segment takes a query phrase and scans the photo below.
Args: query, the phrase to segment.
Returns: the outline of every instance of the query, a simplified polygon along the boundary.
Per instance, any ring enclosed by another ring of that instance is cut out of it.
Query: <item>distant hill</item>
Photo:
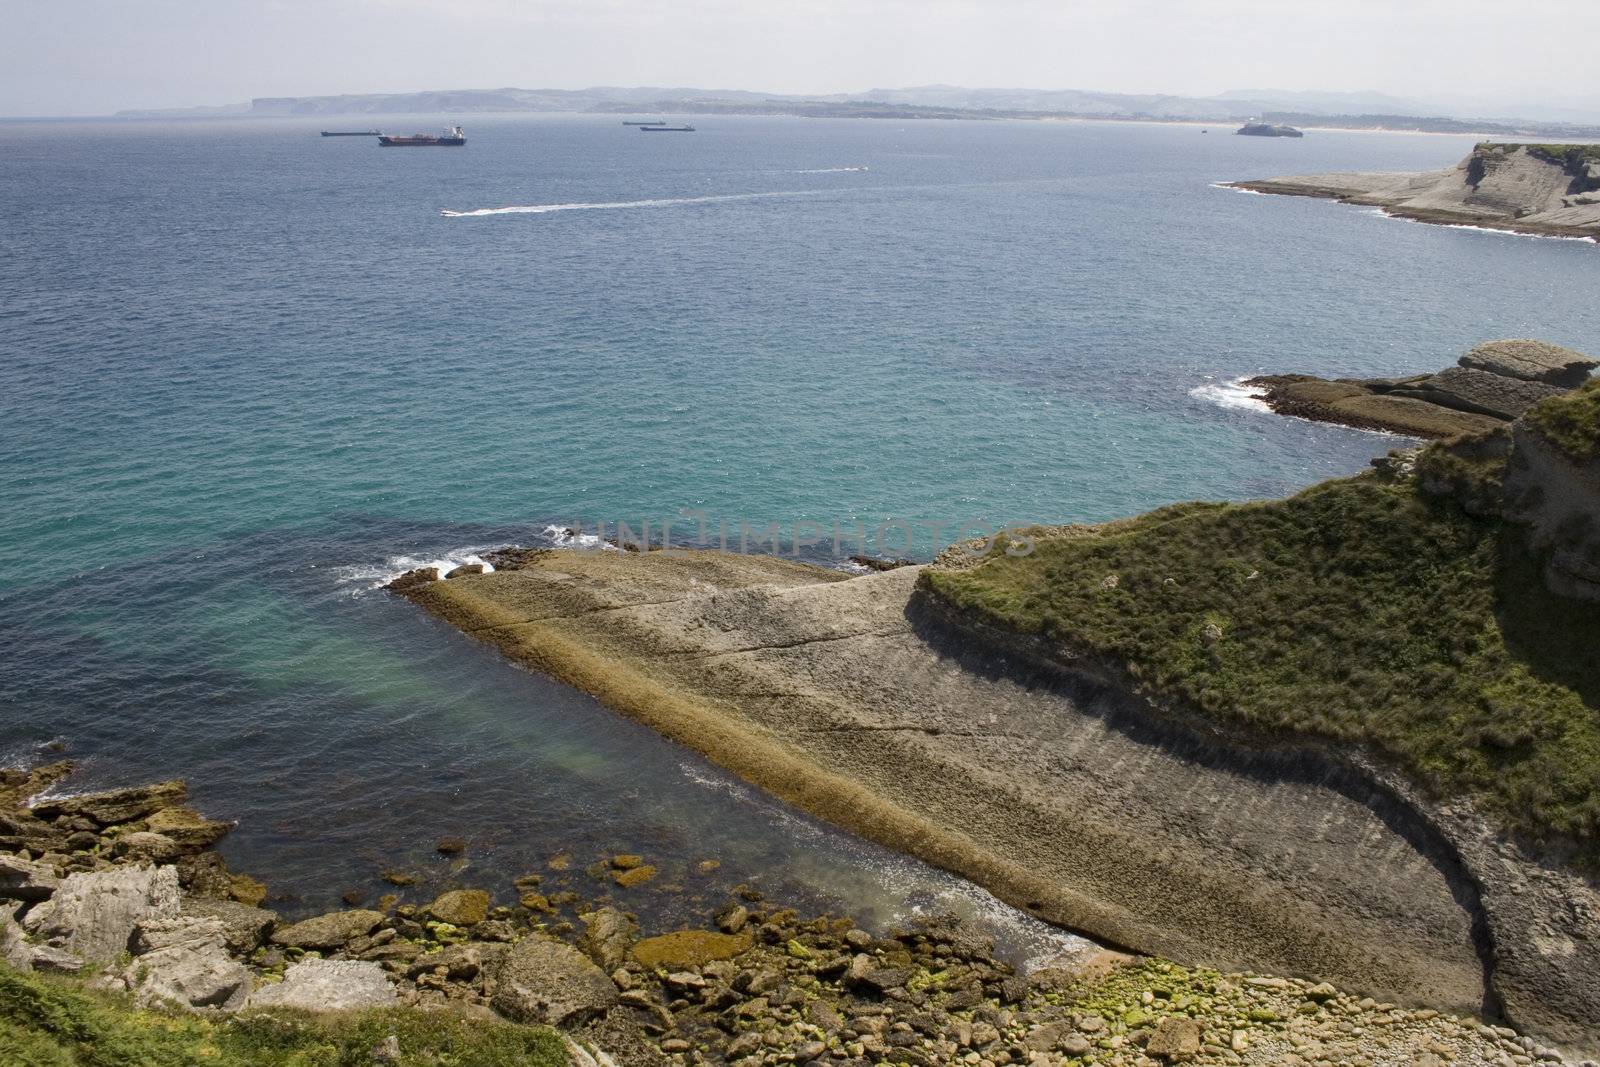
[[[1339,126],[1571,139],[1600,136],[1600,127],[1543,121],[1511,121],[1447,116],[1411,101],[1375,93],[1314,93],[1236,90],[1215,97],[1010,88],[972,88],[930,85],[898,89],[873,89],[860,93],[805,96],[685,87],[595,87],[577,90],[504,88],[258,98],[232,107],[122,111],[118,117],[254,117],[431,114],[450,116],[479,113],[552,112],[615,114],[774,114],[829,117],[984,119],[1007,118],[1067,118],[1230,123],[1258,118],[1304,126]]]

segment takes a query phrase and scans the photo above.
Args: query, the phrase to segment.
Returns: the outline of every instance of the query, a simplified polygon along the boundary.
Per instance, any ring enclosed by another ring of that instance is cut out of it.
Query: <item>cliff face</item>
[[[1422,173],[1329,173],[1234,183],[1234,187],[1265,193],[1322,197],[1380,207],[1397,216],[1441,224],[1476,225],[1553,236],[1575,236],[1600,240],[1600,145],[1538,145],[1482,143],[1454,168]]]
[[[1531,419],[1519,420],[1514,429],[1514,444],[1505,475],[1505,516],[1528,527],[1532,549],[1545,560],[1544,578],[1548,589],[1561,596],[1600,602],[1600,458],[1584,438],[1571,432],[1587,427],[1589,438],[1600,431],[1600,384],[1592,384],[1575,394],[1535,411]]]

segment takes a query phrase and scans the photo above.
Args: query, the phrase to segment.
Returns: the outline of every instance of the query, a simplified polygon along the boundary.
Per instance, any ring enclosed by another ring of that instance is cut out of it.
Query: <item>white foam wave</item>
[[[1248,195],[1261,196],[1265,196],[1269,194],[1256,190],[1241,187],[1224,182],[1213,182],[1210,187],[1223,189]]]
[[[584,532],[580,529],[559,527],[554,525],[549,525],[542,530],[546,536],[550,537],[554,547],[562,548],[610,551],[618,551],[617,547],[595,534]]]
[[[1241,378],[1224,383],[1210,383],[1198,386],[1188,391],[1191,397],[1226,409],[1265,412],[1272,411],[1264,399],[1263,391],[1259,387],[1246,385],[1245,379]]]
[[[354,594],[380,589],[396,578],[412,570],[429,567],[437,568],[441,575],[458,566],[469,564],[482,564],[486,573],[492,573],[494,569],[480,554],[499,546],[469,546],[450,550],[436,556],[403,554],[392,556],[379,563],[349,565],[332,568],[339,585],[352,587]]]
[[[848,166],[797,170],[792,173],[800,174],[821,174],[838,173],[865,172],[871,169],[867,166]]]
[[[635,209],[706,204],[764,199],[801,197],[828,194],[830,190],[793,190],[755,193],[730,194],[696,197],[651,199],[614,202],[583,202],[511,206],[460,211],[442,208],[441,215],[448,218],[481,217],[512,214],[542,214],[569,211]]]
[[[1396,221],[1452,229],[1492,234],[1509,237],[1529,238],[1542,240],[1592,243],[1597,243],[1590,237],[1553,234],[1542,234],[1517,231],[1500,228],[1459,223],[1436,223],[1394,214],[1380,207],[1365,209],[1362,213]]]

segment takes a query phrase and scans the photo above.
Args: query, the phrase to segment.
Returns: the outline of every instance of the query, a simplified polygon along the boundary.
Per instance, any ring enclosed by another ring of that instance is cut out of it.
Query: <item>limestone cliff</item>
[[[1584,237],[1600,241],[1600,145],[1480,144],[1456,166],[1442,170],[1417,173],[1337,172],[1237,182],[1232,187],[1263,193],[1319,197],[1379,207],[1395,216],[1442,224],[1470,225],[1550,236]]]

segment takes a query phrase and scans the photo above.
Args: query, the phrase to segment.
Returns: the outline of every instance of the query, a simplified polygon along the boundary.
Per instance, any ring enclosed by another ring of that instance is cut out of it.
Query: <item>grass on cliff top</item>
[[[1527,421],[1539,431],[1542,436],[1579,462],[1590,462],[1600,457],[1600,379],[1592,379],[1577,390],[1542,402],[1527,412]]]
[[[1600,608],[1547,594],[1537,566],[1497,521],[1473,518],[1452,501],[1425,497],[1412,481],[1390,482],[1369,475],[1321,484],[1287,500],[1237,505],[1200,504],[1169,508],[1094,536],[1042,541],[1031,556],[1013,558],[997,552],[980,565],[963,571],[929,569],[922,580],[933,593],[982,620],[1121,664],[1146,692],[1180,701],[1212,717],[1262,731],[1360,742],[1388,757],[1439,794],[1470,794],[1506,826],[1534,834],[1600,839]]]
[[[1569,159],[1590,160],[1600,160],[1600,144],[1576,143],[1529,143],[1507,142],[1485,142],[1478,145],[1480,149],[1501,149],[1509,153],[1525,148],[1534,154],[1541,155],[1554,161],[1563,162]]]
[[[122,999],[91,994],[74,981],[22,974],[0,965],[0,1063],[8,1067],[194,1067],[370,1067],[379,1061],[372,1052],[392,1034],[397,1037],[401,1051],[398,1067],[566,1067],[569,1061],[561,1039],[550,1030],[481,1022],[450,1013],[397,1009],[321,1017],[280,1011],[218,1019],[137,1010]]]

